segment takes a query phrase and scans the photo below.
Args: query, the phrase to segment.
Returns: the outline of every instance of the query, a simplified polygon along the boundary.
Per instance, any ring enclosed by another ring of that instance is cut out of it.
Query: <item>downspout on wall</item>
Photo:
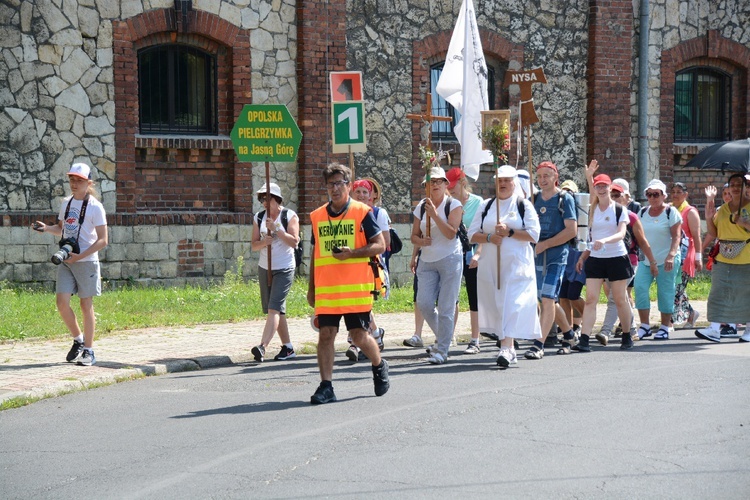
[[[649,37],[650,27],[649,0],[640,0],[639,49],[638,53],[639,57],[638,96],[637,104],[638,120],[638,158],[636,166],[636,188],[635,199],[644,200],[643,193],[647,185],[648,165],[648,92],[649,70]]]

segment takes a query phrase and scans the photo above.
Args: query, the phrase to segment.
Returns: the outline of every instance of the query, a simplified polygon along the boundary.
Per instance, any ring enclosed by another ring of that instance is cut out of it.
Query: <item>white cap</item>
[[[91,170],[89,166],[83,163],[74,163],[71,167],[67,175],[70,176],[74,176],[89,180],[91,179]]]
[[[277,197],[279,200],[283,201],[283,199],[280,188],[276,183],[272,182],[270,184],[270,194]],[[257,195],[266,194],[266,184],[264,183],[260,189],[256,193]]]
[[[629,195],[630,195],[629,186],[629,185],[628,181],[622,178],[617,178],[612,181],[612,185],[617,185],[621,187],[624,194]]]
[[[661,194],[666,194],[667,190],[666,186],[663,182],[658,179],[652,179],[648,184],[645,190],[644,191],[644,197],[648,190],[659,190],[663,193]]]
[[[503,165],[498,168],[496,173],[495,178],[514,178],[518,175],[518,171],[510,165]]]
[[[448,179],[445,171],[442,167],[436,166],[436,167],[431,167],[429,175],[430,179],[444,179],[447,181]]]

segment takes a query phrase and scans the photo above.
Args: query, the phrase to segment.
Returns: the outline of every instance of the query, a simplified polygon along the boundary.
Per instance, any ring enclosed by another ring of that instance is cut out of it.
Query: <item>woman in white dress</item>
[[[496,335],[500,340],[501,349],[496,361],[501,369],[517,363],[514,342],[516,338],[532,340],[540,339],[542,335],[537,310],[537,295],[533,244],[538,241],[540,230],[538,215],[531,203],[514,193],[516,185],[516,169],[509,165],[503,165],[496,172],[498,199],[492,198],[483,201],[475,215],[468,231],[471,242],[484,245],[478,264],[477,284],[479,325],[480,331]],[[501,258],[498,287],[498,250]],[[495,204],[499,203],[499,219]]]

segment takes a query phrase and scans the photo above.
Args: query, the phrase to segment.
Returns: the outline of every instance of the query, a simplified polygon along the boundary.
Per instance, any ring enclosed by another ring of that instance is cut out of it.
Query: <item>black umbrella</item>
[[[685,165],[688,167],[695,167],[702,169],[727,171],[748,172],[750,156],[750,138],[738,140],[721,142],[712,145],[702,150]]]

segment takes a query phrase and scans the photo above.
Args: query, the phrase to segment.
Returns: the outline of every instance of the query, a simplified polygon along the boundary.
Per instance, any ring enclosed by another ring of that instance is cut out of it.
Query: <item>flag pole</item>
[[[468,93],[466,88],[469,76],[470,63],[467,56],[469,52],[469,42],[470,44],[469,32],[468,1],[463,0],[462,4],[464,8],[464,29],[463,60],[463,75],[462,106],[461,129],[461,136],[465,145],[467,143],[466,126],[467,119],[464,115],[467,109]],[[461,170],[463,171],[466,164],[467,155],[464,154],[464,146],[462,143],[461,148]]]

